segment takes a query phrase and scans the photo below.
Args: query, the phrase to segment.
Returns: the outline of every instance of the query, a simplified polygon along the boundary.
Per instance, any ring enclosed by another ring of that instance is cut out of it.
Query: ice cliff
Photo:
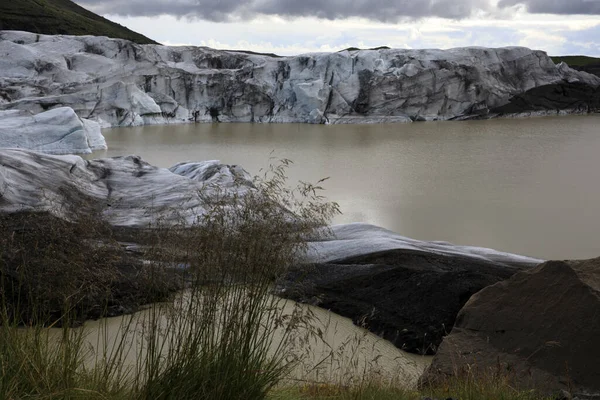
[[[204,47],[174,47],[155,45],[138,45],[126,40],[87,36],[49,36],[17,31],[0,31],[0,110],[18,110],[33,115],[60,107],[70,107],[82,121],[93,120],[103,127],[190,122],[275,122],[342,123],[405,122],[419,120],[444,120],[474,116],[495,116],[495,110],[510,103],[512,99],[533,89],[550,85],[575,84],[598,87],[600,78],[562,65],[556,66],[544,52],[518,47],[492,49],[484,48],[461,48],[446,50],[419,50],[391,49],[344,51],[335,53],[318,53],[289,57],[216,50]],[[0,135],[0,146],[27,147],[22,143]],[[562,103],[560,112],[582,112],[581,103],[576,108]],[[61,137],[66,133],[48,129],[46,134]],[[82,150],[75,146],[58,152]],[[0,115],[0,127],[7,125]],[[47,138],[47,144],[59,141]]]

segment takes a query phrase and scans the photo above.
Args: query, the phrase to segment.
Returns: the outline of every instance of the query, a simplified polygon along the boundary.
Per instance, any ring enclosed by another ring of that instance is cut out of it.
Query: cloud
[[[538,14],[544,13],[549,14],[572,15],[577,14],[600,15],[600,0],[501,0],[498,5],[498,6],[502,8],[520,5],[526,7],[527,11],[531,13]]]
[[[566,45],[560,54],[571,54],[580,55],[582,54],[594,56],[600,56],[600,44],[594,39],[600,36],[600,24],[596,26],[585,30],[577,31],[565,32]]]
[[[481,13],[492,15],[509,10],[513,7],[521,7],[533,14],[573,15],[577,14],[600,15],[600,0],[326,0],[147,0],[76,0],[76,2],[100,14],[108,14],[126,16],[149,16],[168,15],[220,22],[243,21],[253,19],[259,15],[277,15],[285,18],[312,17],[334,20],[357,17],[382,22],[393,22],[430,17],[459,20]]]
[[[335,51],[350,47],[372,48],[384,45],[394,48],[446,48],[468,46],[498,47],[520,45],[546,51],[552,55],[585,54],[591,56],[600,56],[600,44],[593,39],[600,37],[600,17],[586,16],[578,18],[567,18],[542,14],[526,15],[509,20],[469,19],[459,21],[439,18],[426,18],[395,24],[376,23],[361,19],[349,19],[332,21],[324,24],[323,20],[312,17],[291,20],[273,16],[256,18],[251,21],[239,21],[235,23],[202,22],[165,15],[157,17],[122,17],[108,14],[106,17],[165,44],[187,44],[224,49],[237,49],[288,55],[324,51]]]
[[[148,16],[171,15],[179,17],[197,17],[203,19],[214,21],[225,21],[230,15],[237,14],[245,14],[245,4],[239,0],[220,0],[216,1],[206,0],[130,0],[126,1],[118,0],[77,0],[76,2],[82,6],[90,9],[99,14],[108,14],[126,16]]]
[[[459,19],[466,18],[478,12],[492,11],[491,0],[326,0],[217,0],[129,0],[125,2],[121,0],[77,0],[78,3],[100,14],[109,14],[127,16],[147,16],[170,15],[178,17],[187,17],[215,21],[249,20],[259,15],[275,15],[287,18],[302,17],[317,17],[331,20],[357,17],[384,22],[395,22],[405,19],[414,19],[426,17],[437,17],[449,19]]]

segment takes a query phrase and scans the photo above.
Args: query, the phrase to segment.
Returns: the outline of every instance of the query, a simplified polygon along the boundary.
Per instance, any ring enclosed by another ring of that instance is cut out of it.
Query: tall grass
[[[266,177],[255,180],[254,189],[241,194],[221,191],[218,187],[207,188],[205,203],[210,205],[210,212],[200,216],[192,228],[168,228],[159,234],[162,244],[179,254],[179,260],[188,266],[190,287],[167,312],[162,311],[164,331],[150,326],[146,356],[138,387],[144,398],[168,399],[195,398],[228,399],[236,398],[261,399],[297,362],[290,351],[296,326],[305,322],[301,313],[286,315],[283,311],[282,300],[270,295],[274,280],[303,255],[307,237],[315,236],[337,209],[334,204],[322,203],[318,187],[302,184],[295,192],[285,188],[285,163],[271,169]]]
[[[147,230],[151,235],[142,239],[147,244],[143,249],[144,269],[136,269],[139,282],[164,294],[164,279],[173,266],[184,266],[185,273],[177,275],[186,289],[166,302],[154,304],[139,317],[126,318],[116,338],[99,334],[100,349],[89,350],[85,330],[71,328],[81,313],[85,317],[98,290],[106,291],[104,310],[113,302],[126,260],[122,254],[115,260],[114,253],[121,251],[111,231],[90,238],[91,221],[64,222],[50,217],[44,224],[35,213],[21,215],[26,223],[38,225],[20,234],[18,224],[3,224],[6,240],[3,244],[2,268],[0,368],[0,393],[2,398],[78,398],[123,396],[147,399],[210,399],[262,399],[299,360],[290,350],[299,325],[309,325],[305,314],[300,311],[289,314],[283,312],[282,300],[270,295],[274,280],[303,255],[307,238],[322,235],[329,218],[337,212],[337,204],[324,202],[320,194],[321,187],[303,183],[293,190],[285,185],[285,170],[290,162],[285,160],[255,180],[252,188],[243,192],[224,191],[217,187],[207,187],[203,195],[208,210],[194,220],[175,225],[157,222]],[[60,338],[49,329],[60,323],[63,328]],[[127,364],[133,350],[137,361]]]
[[[96,385],[94,376],[79,368],[86,354],[84,331],[71,328],[86,318],[97,317],[107,313],[114,300],[114,286],[121,274],[118,264],[122,261],[123,255],[112,239],[106,224],[90,216],[83,215],[76,221],[61,220],[48,213],[21,212],[0,217],[0,399],[41,398],[92,398],[95,391],[90,389]]]

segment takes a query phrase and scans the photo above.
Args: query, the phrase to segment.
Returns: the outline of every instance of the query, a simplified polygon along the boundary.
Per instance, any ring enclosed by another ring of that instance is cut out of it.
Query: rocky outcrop
[[[487,118],[491,115],[502,117],[543,116],[573,114],[584,114],[600,112],[600,86],[595,87],[579,82],[564,82],[534,88],[529,90],[510,99],[508,104],[490,110],[480,117]],[[456,119],[478,119],[478,115],[472,115],[467,117],[461,117]]]
[[[153,45],[138,45],[128,41],[103,37],[47,36],[15,31],[2,31],[0,37],[0,110],[24,110],[34,114],[58,107],[71,107],[80,118],[95,120],[104,127],[189,122],[302,122],[317,123],[408,122],[418,120],[443,120],[472,115],[484,115],[509,103],[514,97],[544,86],[577,82],[592,87],[600,86],[600,78],[562,66],[556,66],[545,53],[517,47],[495,49],[479,48],[463,48],[447,50],[413,50],[397,49],[353,50],[334,53],[319,53],[288,57],[216,50],[202,47],[172,47]]]
[[[433,381],[466,371],[477,374],[501,371],[520,388],[534,388],[546,393],[566,390],[582,398],[600,398],[600,350],[598,343],[600,332],[600,259],[586,261],[553,261],[545,263],[530,271],[518,273],[510,279],[491,286],[474,295],[460,312],[450,335],[445,338],[430,368],[424,377],[423,382]]]
[[[17,110],[7,111],[0,111],[0,147],[23,148],[51,154],[58,154],[79,153],[88,154],[95,150],[106,149],[106,143],[102,135],[99,124],[93,121],[79,118],[71,108],[61,107],[35,115],[31,115],[26,112]]]
[[[445,335],[451,330],[458,312],[473,294],[486,287],[508,278],[520,270],[536,265],[542,261],[486,249],[435,242],[423,242],[406,238],[374,226],[363,224],[332,226],[333,235],[327,240],[310,244],[310,254],[314,264],[296,266],[279,284],[279,294],[297,301],[315,304],[349,318],[404,350],[419,354],[434,354]]]
[[[600,76],[600,63],[593,63],[588,65],[580,66],[572,66],[570,67],[578,71],[586,72],[593,75]]]

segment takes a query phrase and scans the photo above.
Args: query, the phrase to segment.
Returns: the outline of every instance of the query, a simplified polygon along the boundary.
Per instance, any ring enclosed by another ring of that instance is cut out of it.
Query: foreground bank
[[[402,122],[528,115],[548,115],[594,112],[600,108],[598,89],[600,77],[571,69],[565,64],[556,65],[544,52],[517,47],[493,49],[483,48],[460,48],[448,50],[414,50],[396,49],[356,50],[285,57],[216,50],[203,47],[172,47],[156,45],[140,45],[124,40],[87,36],[49,36],[17,31],[1,31],[0,36],[0,51],[8,55],[0,61],[0,110],[17,110],[31,116],[61,107],[71,108],[85,126],[90,119],[105,127],[192,122],[269,122],[348,123]],[[26,143],[2,136],[2,147],[15,146],[50,152],[89,152],[101,145],[92,134],[88,148],[63,140],[73,129],[62,129],[55,122],[41,140]],[[3,119],[16,115],[0,115],[0,129],[6,129]]]
[[[2,236],[10,245],[2,256],[5,277],[19,283],[22,262],[51,268],[34,270],[39,274],[30,289],[48,288],[46,293],[57,294],[56,282],[80,296],[57,296],[50,302],[44,301],[53,317],[60,317],[62,300],[80,298],[90,317],[119,314],[190,284],[186,271],[206,271],[206,265],[235,265],[259,255],[270,258],[260,265],[286,266],[269,272],[266,288],[271,292],[273,279],[278,279],[277,294],[323,306],[348,317],[401,348],[420,354],[440,353],[431,374],[452,379],[453,341],[466,348],[471,348],[492,328],[499,339],[486,348],[484,361],[474,360],[486,374],[490,372],[489,363],[516,346],[527,345],[518,367],[540,372],[541,380],[532,379],[534,389],[555,391],[561,388],[594,395],[593,374],[566,356],[572,348],[585,349],[598,334],[596,325],[582,322],[587,312],[596,314],[597,268],[571,266],[534,267],[542,261],[481,248],[412,240],[367,224],[349,224],[323,229],[321,216],[306,223],[271,200],[240,204],[236,202],[260,192],[260,185],[240,167],[223,165],[216,161],[178,164],[169,169],[155,167],[134,156],[86,161],[77,156],[54,156],[22,150],[0,150],[0,210],[4,220],[25,216],[30,223],[7,225],[13,232]],[[498,319],[490,329],[488,317],[483,317],[486,324],[465,325],[465,313],[477,303],[500,310],[509,309],[514,319]],[[512,277],[529,289],[515,291],[528,297],[521,300],[507,288],[507,294],[483,301],[485,292],[504,285]],[[243,267],[231,269],[224,282],[228,284],[255,269]],[[508,334],[517,327],[536,340],[530,343]],[[61,266],[60,258],[49,264],[48,257],[72,254],[67,270]],[[222,275],[212,270],[197,281],[207,285]],[[536,313],[534,306],[545,310],[552,305],[552,313],[539,311],[542,321],[527,317],[526,310]],[[335,208],[320,208],[309,200],[307,211],[330,214]],[[546,282],[552,282],[552,294],[563,293],[558,301],[550,301]],[[561,375],[556,363],[569,363],[568,375]],[[473,371],[469,357],[455,367]],[[596,353],[586,351],[582,363],[593,362]],[[482,334],[463,338],[459,332],[480,330]],[[572,330],[557,329],[544,330],[546,326],[577,328]],[[111,303],[100,302],[109,289]],[[285,239],[276,252],[267,249]],[[581,302],[566,300],[581,293]],[[256,252],[258,238],[265,251]],[[161,275],[149,266],[161,266]],[[507,369],[516,365],[509,358]],[[235,252],[245,248],[242,258]],[[75,221],[75,215],[89,216]],[[90,224],[97,218],[104,224]],[[32,242],[30,235],[42,235]],[[82,270],[72,269],[94,263]],[[562,283],[567,285],[562,292],[558,291]],[[502,379],[514,377],[503,373]]]

